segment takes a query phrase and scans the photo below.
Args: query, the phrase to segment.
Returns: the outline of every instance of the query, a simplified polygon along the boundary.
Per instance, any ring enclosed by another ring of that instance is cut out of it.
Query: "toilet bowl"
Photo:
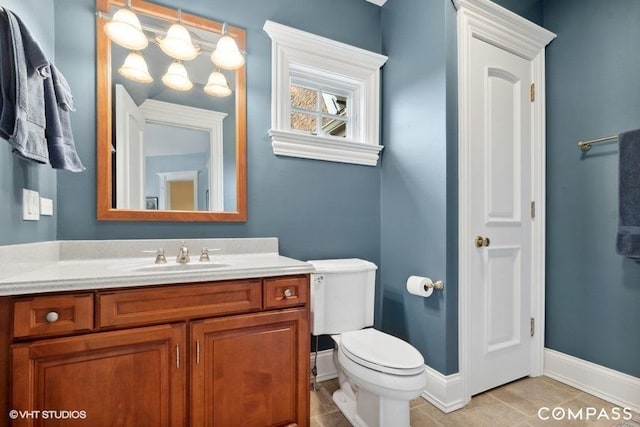
[[[317,272],[312,274],[311,293],[311,305],[312,335],[330,334],[335,342],[333,357],[341,387],[333,393],[333,400],[344,415],[354,425],[360,427],[409,427],[410,401],[421,395],[426,386],[427,376],[423,358],[419,351],[403,340],[370,327],[373,323],[373,306],[375,287],[375,264],[358,259],[309,261]]]
[[[421,395],[426,386],[427,376],[422,355],[409,344],[397,338],[372,328],[368,328],[332,336],[336,344],[334,348],[334,361],[339,375],[340,389],[334,393],[333,400],[344,415],[354,426],[389,426],[408,427],[410,423],[409,417],[411,400]]]

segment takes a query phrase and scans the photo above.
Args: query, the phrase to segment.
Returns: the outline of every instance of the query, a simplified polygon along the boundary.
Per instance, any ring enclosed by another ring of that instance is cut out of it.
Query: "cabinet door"
[[[245,427],[286,426],[290,425],[309,426],[309,333],[308,311],[304,308],[206,320],[192,323],[192,343],[195,356],[192,360],[191,426],[229,427],[241,425]]]
[[[11,349],[12,365],[12,408],[21,411],[12,426],[64,426],[75,425],[139,427],[185,426],[186,372],[184,360],[186,324],[175,324],[46,340],[29,343],[13,345]],[[57,411],[46,414],[41,411]]]

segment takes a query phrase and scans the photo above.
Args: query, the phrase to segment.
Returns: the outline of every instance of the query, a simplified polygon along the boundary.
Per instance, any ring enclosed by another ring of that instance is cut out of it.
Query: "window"
[[[264,28],[272,39],[272,126],[270,132],[274,154],[280,155],[375,166],[383,147],[379,144],[379,102],[380,68],[386,61],[387,57],[272,22],[266,21]]]

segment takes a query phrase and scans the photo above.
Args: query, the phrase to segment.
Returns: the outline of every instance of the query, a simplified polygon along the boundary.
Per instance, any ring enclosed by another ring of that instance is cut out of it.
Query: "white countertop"
[[[190,249],[191,259],[190,264],[179,264],[174,260],[181,240],[79,241],[49,242],[22,245],[0,246],[0,291],[0,296],[17,295],[63,291],[74,291],[178,283],[187,283],[310,273],[314,271],[310,264],[279,255],[277,248],[277,238],[261,239],[215,239],[185,240],[185,245]],[[168,264],[154,264],[155,254],[140,256],[141,251],[165,247]],[[219,250],[210,252],[211,262],[198,262],[201,246]]]

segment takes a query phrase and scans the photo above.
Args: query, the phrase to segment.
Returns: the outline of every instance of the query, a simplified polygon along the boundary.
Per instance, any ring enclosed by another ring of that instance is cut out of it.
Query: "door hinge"
[[[532,316],[532,318],[530,318],[530,333],[531,337],[533,337],[535,332],[535,320]]]
[[[530,215],[531,219],[534,219],[536,215],[536,206],[535,201],[531,201],[530,206]]]
[[[530,101],[533,102],[535,101],[535,84],[533,83],[531,83],[530,88]]]

